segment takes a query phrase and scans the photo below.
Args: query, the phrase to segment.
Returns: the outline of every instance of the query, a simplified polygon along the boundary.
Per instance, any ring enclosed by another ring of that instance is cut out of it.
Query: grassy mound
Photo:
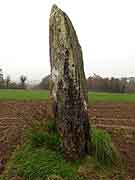
[[[47,176],[54,175],[60,176],[64,178],[66,177],[71,178],[75,176],[75,168],[68,162],[66,162],[61,154],[55,151],[53,151],[49,149],[43,148],[45,147],[35,149],[30,145],[28,144],[24,146],[20,151],[16,152],[12,158],[12,162],[10,165],[9,171],[10,177],[15,176],[25,177],[27,179],[35,179],[41,177],[39,178],[45,179],[49,177]]]
[[[44,126],[38,129],[31,129],[29,132],[28,139],[24,146],[14,152],[12,157],[8,163],[3,177],[0,177],[6,180],[10,179],[16,176],[23,177],[27,180],[38,180],[36,179],[45,180],[87,180],[91,178],[95,180],[100,180],[104,175],[104,179],[107,180],[115,174],[116,180],[122,176],[121,172],[122,171],[112,167],[116,160],[116,152],[112,144],[109,134],[101,130],[94,128],[92,130],[92,140],[93,152],[92,156],[88,156],[84,159],[72,163],[65,160],[62,151],[60,144],[60,139],[56,128],[54,123],[51,121]]]

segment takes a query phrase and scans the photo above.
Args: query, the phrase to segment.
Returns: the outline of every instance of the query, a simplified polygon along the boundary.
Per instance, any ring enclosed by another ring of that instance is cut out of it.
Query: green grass
[[[64,178],[65,177],[71,178],[75,176],[75,168],[68,162],[66,162],[61,154],[58,152],[53,151],[49,149],[43,148],[45,147],[37,148],[37,149],[28,144],[26,144],[20,151],[16,152],[12,158],[12,163],[11,161],[9,172],[7,173],[11,174],[7,177],[18,176],[24,177],[27,179],[32,180],[38,178],[47,179],[47,177],[51,175],[55,175],[60,176]]]
[[[6,90],[2,89],[1,91],[0,89],[0,100],[8,100],[25,101],[34,101],[47,100],[49,97],[49,91],[43,90]],[[135,102],[135,93],[133,94],[129,94],[125,93],[125,94],[116,93],[112,93],[96,92],[90,92],[88,93],[89,101],[90,103],[103,102],[116,102],[127,103],[131,103]]]
[[[121,103],[119,102],[124,103],[134,103],[135,101],[135,93],[131,94],[126,93],[122,94],[124,93],[112,93],[96,92],[90,92],[88,93],[89,101],[89,102],[93,103],[100,102],[116,102]]]
[[[43,125],[37,129],[29,129],[26,135],[25,144],[21,148],[16,150],[13,154],[7,165],[6,169],[4,173],[0,178],[2,180],[7,180],[13,177],[18,176],[23,177],[27,180],[38,180],[36,179],[45,180],[87,180],[92,178],[98,180],[104,177],[104,180],[108,180],[112,175],[117,178],[114,179],[119,180],[121,175],[122,170],[114,167],[114,163],[112,153],[113,149],[112,148],[112,142],[110,136],[107,132],[95,128],[91,130],[92,134],[92,140],[93,148],[94,152],[92,156],[88,155],[83,159],[73,162],[65,161],[63,153],[59,147],[61,147],[59,142],[59,136],[57,136],[57,130],[55,127],[55,122],[52,120]],[[107,161],[105,160],[107,157]],[[109,161],[109,166],[108,164]]]
[[[12,157],[8,163],[7,168],[3,176],[4,178],[1,180],[8,180],[13,177],[18,176],[25,178],[25,180],[38,180],[36,179],[45,180],[87,180],[96,177],[95,179],[100,180],[104,176],[104,180],[108,180],[111,176],[115,176],[116,178],[114,179],[119,180],[117,177],[121,176],[121,172],[116,169],[103,166],[100,165],[93,157],[89,156],[80,161],[73,162],[69,162],[65,160],[62,154],[62,153],[45,148],[46,147],[35,148],[29,144],[25,144],[21,149],[15,152],[12,156]],[[59,177],[58,179],[54,178],[55,179],[51,178],[49,179],[47,178],[53,175],[55,177]]]
[[[0,89],[0,100],[14,100],[21,101],[25,100],[23,101],[28,101],[32,100],[34,101],[43,100],[47,100],[49,96],[49,91],[41,90],[6,90],[2,89],[1,91]]]
[[[44,180],[85,180],[87,179],[78,176],[76,172],[79,164],[79,161],[73,162],[69,162],[64,159],[64,156],[62,152],[59,147],[60,147],[60,142],[59,137],[57,133],[54,129],[52,125],[52,124],[48,123],[46,128],[46,124],[44,128],[43,129],[43,125],[42,125],[41,129],[35,130],[37,129],[29,129],[27,133],[27,138],[25,143],[21,149],[13,153],[13,155],[8,164],[7,168],[3,177],[7,180],[11,178],[11,177],[18,176],[23,177],[27,180],[35,180],[39,179]]]

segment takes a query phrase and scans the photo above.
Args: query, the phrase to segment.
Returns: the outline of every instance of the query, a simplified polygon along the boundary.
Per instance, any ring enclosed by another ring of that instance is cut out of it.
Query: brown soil
[[[131,176],[135,179],[135,104],[130,104],[124,103],[120,104],[112,103],[99,103],[90,106],[89,110],[90,118],[91,116],[92,125],[105,129],[112,135],[114,142],[120,151],[126,159],[128,164],[128,171]],[[11,153],[16,146],[21,143],[22,133],[31,120],[32,119],[38,120],[51,118],[52,114],[50,106],[45,102],[20,102],[11,101],[7,102],[0,102],[0,170],[2,173],[6,161],[10,156]]]
[[[0,102],[0,174],[4,169],[5,163],[12,153],[16,146],[18,146],[22,143],[23,139],[22,137],[25,128],[31,124],[31,120],[42,120],[50,118],[52,114],[51,109],[49,111],[49,107],[51,107],[45,102],[19,102],[11,101],[7,102],[2,101],[4,102]]]
[[[114,142],[117,147],[125,159],[126,159],[128,168],[128,172],[133,179],[135,178],[135,104],[119,104],[113,103],[115,104],[105,103],[99,103],[94,105],[89,109],[89,113],[91,117],[92,123],[94,125],[97,127],[107,130],[112,136]]]

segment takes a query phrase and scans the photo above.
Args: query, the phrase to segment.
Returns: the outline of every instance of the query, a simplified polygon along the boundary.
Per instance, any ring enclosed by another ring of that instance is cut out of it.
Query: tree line
[[[94,75],[87,78],[87,84],[88,90],[93,91],[99,92],[103,92],[120,93],[130,93],[135,92],[135,79],[134,77],[128,78],[122,77],[124,78],[113,78],[115,77],[109,78],[104,78],[98,75],[94,74]],[[37,87],[40,89],[49,89],[50,74],[49,76],[44,77],[41,81]]]
[[[20,80],[21,81],[17,83],[17,82],[11,80],[11,77],[9,75],[4,78],[4,76],[1,68],[0,71],[0,89],[26,89],[27,87],[26,83],[27,79],[27,77],[23,75],[22,74],[19,78]]]
[[[126,77],[121,78],[117,78],[111,77],[113,78],[104,78],[96,74],[93,75],[88,78],[87,79],[87,84],[88,90],[93,91],[100,92],[104,92],[121,93],[131,93],[135,92],[135,77],[126,78]],[[29,85],[27,83],[26,85],[27,79],[27,77],[23,75],[20,76],[20,82],[18,82],[18,83],[11,80],[10,76],[8,76],[4,78],[2,71],[2,69],[0,69],[0,88],[11,89],[27,89]],[[36,89],[44,89],[48,90],[50,85],[50,75],[47,75],[37,84],[36,85],[32,85],[31,88]]]
[[[88,78],[87,81],[88,89],[94,91],[106,92],[119,93],[128,93],[135,92],[135,79],[134,77],[130,78],[124,78],[126,77],[120,78],[113,78],[115,77],[109,78],[104,78],[98,75],[94,74],[93,76]]]

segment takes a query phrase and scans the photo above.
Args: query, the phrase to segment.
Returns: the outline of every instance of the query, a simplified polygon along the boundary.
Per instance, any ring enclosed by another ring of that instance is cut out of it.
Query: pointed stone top
[[[51,14],[52,14],[58,11],[59,9],[57,5],[55,4],[54,3],[51,10]]]
[[[54,10],[58,9],[58,6],[55,4],[52,5],[52,10]]]
[[[50,22],[51,22],[53,18],[57,15],[58,15],[58,14],[63,16],[64,15],[62,10],[59,8],[57,8],[59,7],[55,4],[54,3],[51,9],[50,18]],[[53,22],[52,21],[52,23],[53,23]]]

